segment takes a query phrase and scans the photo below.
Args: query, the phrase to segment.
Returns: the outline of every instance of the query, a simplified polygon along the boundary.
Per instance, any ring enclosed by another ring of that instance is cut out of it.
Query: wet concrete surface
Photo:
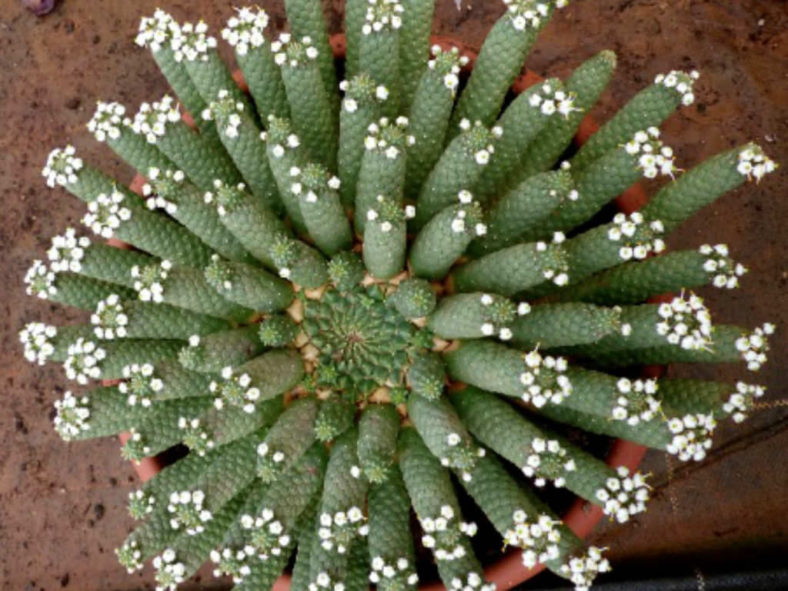
[[[701,70],[696,105],[683,109],[664,125],[665,140],[676,149],[679,165],[686,169],[718,151],[755,139],[784,167],[758,185],[750,184],[720,199],[670,236],[670,248],[690,248],[706,242],[724,242],[751,270],[738,291],[701,290],[713,310],[715,321],[753,326],[769,320],[779,324],[769,364],[755,377],[739,366],[671,368],[674,376],[757,381],[769,387],[765,404],[743,426],[722,425],[708,460],[694,466],[669,465],[664,454],[649,452],[643,467],[654,474],[655,496],[648,513],[629,524],[600,526],[591,541],[608,547],[614,565],[624,572],[669,571],[674,563],[701,570],[767,556],[788,549],[788,478],[786,471],[788,396],[785,384],[788,268],[784,233],[788,219],[788,111],[788,5],[785,1],[659,0],[576,0],[549,25],[527,65],[541,74],[565,76],[584,59],[607,47],[620,55],[616,79],[593,114],[603,121],[658,73],[678,68]],[[205,18],[215,32],[231,11],[229,4],[206,0],[176,1],[64,0],[51,15],[38,19],[13,0],[0,0],[0,247],[3,253],[0,376],[4,397],[0,431],[0,588],[16,590],[126,590],[152,588],[151,568],[130,576],[116,563],[113,551],[133,525],[125,510],[126,498],[137,482],[130,465],[119,457],[117,441],[110,439],[64,445],[51,427],[52,405],[66,383],[59,367],[31,367],[21,359],[16,333],[25,322],[37,320],[59,323],[77,320],[83,315],[25,297],[21,279],[31,260],[44,254],[51,236],[80,221],[83,205],[61,190],[47,190],[39,172],[50,149],[72,141],[84,158],[127,182],[133,174],[112,153],[96,144],[84,128],[97,99],[120,101],[131,108],[160,96],[167,89],[148,54],[132,44],[139,17],[160,5],[180,19]],[[499,1],[464,0],[459,12],[453,0],[438,0],[436,33],[456,36],[476,48],[503,9]],[[326,2],[331,27],[340,29],[343,2]],[[278,28],[284,24],[282,2],[262,0]],[[220,588],[205,570],[184,588]]]

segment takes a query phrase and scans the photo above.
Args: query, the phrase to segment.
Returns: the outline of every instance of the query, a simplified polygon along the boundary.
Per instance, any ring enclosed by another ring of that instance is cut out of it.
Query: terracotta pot
[[[496,584],[498,591],[506,591],[540,573],[545,568],[542,564],[528,570],[522,563],[519,550],[513,549],[502,556],[500,560],[484,569],[486,580]],[[563,517],[564,522],[581,539],[587,537],[604,515],[600,507],[589,503],[578,497]],[[615,440],[605,462],[612,467],[624,466],[633,471],[637,468],[647,450],[644,446],[624,440]],[[648,200],[643,188],[636,183],[615,200],[618,209],[622,212],[629,214],[641,208]],[[138,463],[132,463],[142,483],[149,480],[167,465],[161,455],[143,459]],[[450,37],[436,35],[430,40],[445,49],[456,47],[470,59],[464,70],[471,71],[477,55],[475,51]],[[600,126],[589,115],[582,122],[575,137],[575,143],[582,146]],[[519,93],[545,79],[531,71],[527,71],[511,85],[514,92]],[[332,35],[330,42],[336,59],[344,58],[346,51],[346,42],[344,34]],[[273,591],[288,591],[290,587],[290,576],[284,573],[274,584]],[[644,377],[659,377],[665,373],[664,366],[646,366],[642,372]],[[139,194],[146,179],[137,173],[130,185],[131,190]],[[419,586],[421,591],[445,591],[444,584],[436,582]],[[240,71],[235,71],[232,76],[243,90],[249,90]],[[124,243],[111,238],[107,243],[122,248],[130,248]],[[183,118],[188,124],[195,125],[192,117],[184,111]],[[128,433],[118,435],[122,444],[130,438]],[[104,381],[105,385],[112,385],[118,381]],[[656,297],[653,301],[664,301],[665,297]]]

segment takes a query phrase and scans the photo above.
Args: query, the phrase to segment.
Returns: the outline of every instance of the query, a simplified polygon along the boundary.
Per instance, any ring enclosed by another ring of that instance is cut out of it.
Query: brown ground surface
[[[31,259],[42,255],[51,235],[79,222],[83,206],[62,191],[48,191],[38,173],[50,148],[72,141],[85,158],[127,181],[132,174],[109,151],[100,149],[84,128],[96,99],[116,99],[132,107],[163,94],[166,85],[148,55],[131,44],[139,17],[160,5],[182,19],[202,16],[215,28],[231,13],[227,3],[204,0],[102,0],[64,0],[53,14],[38,20],[14,0],[0,0],[0,193],[3,202],[0,235],[3,259],[0,377],[4,397],[0,421],[0,588],[48,591],[63,588],[91,591],[150,588],[151,571],[129,577],[116,563],[113,551],[133,524],[125,512],[125,499],[137,481],[129,464],[121,460],[114,439],[64,445],[51,428],[52,401],[61,394],[64,380],[58,368],[37,369],[21,361],[16,333],[26,320],[64,321],[77,316],[24,297],[21,278]],[[785,229],[788,218],[788,165],[759,185],[750,185],[724,197],[685,225],[670,240],[671,248],[690,247],[707,241],[724,242],[752,269],[742,288],[732,293],[704,290],[718,321],[755,325],[771,319],[782,328],[774,340],[771,362],[756,379],[769,386],[769,405],[738,429],[723,425],[711,456],[701,464],[670,469],[663,454],[650,452],[644,466],[655,474],[656,494],[648,513],[625,527],[606,525],[597,530],[593,541],[608,546],[615,565],[633,570],[653,557],[675,555],[691,571],[731,557],[764,556],[788,548],[788,478],[785,465],[788,444],[785,347],[788,321]],[[785,1],[659,0],[577,0],[547,28],[527,65],[541,73],[563,76],[584,59],[606,47],[618,52],[618,76],[595,113],[602,121],[659,72],[693,66],[702,72],[697,104],[672,117],[664,127],[667,141],[677,149],[678,162],[686,168],[721,150],[754,138],[777,160],[788,164],[788,44],[788,13]],[[453,0],[438,0],[437,33],[458,36],[475,48],[503,9],[499,1],[465,0],[459,13]],[[749,380],[742,368],[673,368],[675,375]],[[338,30],[343,2],[328,2],[331,26]],[[264,1],[278,27],[283,23],[282,2]]]

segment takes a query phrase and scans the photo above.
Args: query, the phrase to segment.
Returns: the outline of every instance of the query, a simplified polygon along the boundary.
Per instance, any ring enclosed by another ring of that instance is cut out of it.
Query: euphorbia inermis
[[[136,43],[150,51],[175,92],[130,113],[119,103],[100,103],[87,129],[147,179],[140,197],[79,157],[71,146],[51,152],[43,173],[50,187],[66,189],[88,205],[83,221],[96,240],[67,229],[25,277],[30,295],[91,311],[89,323],[59,327],[30,322],[20,335],[31,363],[58,362],[80,387],[102,379],[118,383],[67,394],[56,405],[55,428],[67,441],[130,432],[122,454],[136,461],[183,442],[191,451],[130,495],[130,514],[143,521],[116,552],[130,573],[152,558],[159,589],[173,589],[209,558],[242,589],[269,589],[295,553],[291,587],[297,591],[402,590],[418,586],[414,535],[431,552],[445,586],[459,590],[490,589],[469,541],[478,527],[464,519],[455,487],[464,487],[508,545],[520,547],[526,567],[541,563],[582,590],[610,566],[599,548],[584,546],[530,487],[565,487],[621,523],[645,509],[650,490],[644,475],[609,466],[534,417],[535,413],[584,430],[637,442],[694,462],[704,458],[718,419],[742,420],[763,389],[743,383],[621,377],[615,368],[655,363],[743,361],[754,372],[765,362],[771,324],[754,330],[714,324],[702,299],[687,290],[705,285],[734,289],[745,270],[721,244],[665,254],[665,237],[682,221],[747,180],[759,181],[776,166],[756,144],[735,147],[683,173],[657,127],[678,108],[693,103],[696,72],[660,74],[567,160],[561,156],[614,73],[615,55],[603,50],[563,80],[536,83],[504,107],[504,100],[539,32],[565,0],[511,0],[488,36],[460,97],[460,71],[469,61],[455,48],[428,45],[433,0],[347,0],[345,80],[339,82],[319,0],[285,0],[291,32],[273,36],[264,9],[237,8],[221,35],[233,48],[250,93],[239,90],[205,23],[178,23],[161,10],[142,21]],[[641,177],[662,179],[661,187],[642,210],[587,229],[577,229]],[[677,293],[666,303],[644,303],[651,295]],[[108,247],[108,237],[125,241],[132,249]],[[413,510],[420,530],[409,528]]]

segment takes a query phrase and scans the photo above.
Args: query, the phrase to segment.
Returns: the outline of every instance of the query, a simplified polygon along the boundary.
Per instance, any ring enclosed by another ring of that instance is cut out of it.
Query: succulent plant
[[[291,588],[310,591],[397,590],[417,587],[416,547],[429,548],[447,589],[490,589],[469,541],[478,527],[464,519],[456,488],[465,489],[508,546],[519,547],[526,567],[542,563],[583,590],[609,566],[601,548],[586,548],[535,490],[544,486],[564,487],[621,523],[645,509],[650,487],[642,474],[609,466],[554,427],[559,423],[667,451],[685,461],[703,460],[719,419],[742,420],[763,389],[749,384],[632,377],[643,364],[744,361],[751,372],[765,363],[771,324],[754,329],[713,324],[702,299],[688,290],[702,285],[733,289],[746,270],[721,245],[664,253],[667,233],[725,192],[770,173],[776,166],[754,143],[730,149],[683,173],[657,127],[676,109],[693,102],[694,71],[659,75],[574,153],[568,150],[579,125],[611,79],[616,57],[606,50],[580,65],[566,81],[551,78],[506,98],[532,44],[562,0],[503,0],[508,8],[487,37],[464,87],[460,80],[470,64],[456,47],[429,47],[433,0],[347,0],[345,78],[340,83],[319,1],[285,0],[291,32],[271,36],[263,9],[239,8],[220,35],[233,47],[249,93],[237,86],[204,22],[180,24],[162,10],[142,20],[136,43],[148,48],[175,92],[130,114],[119,103],[100,103],[87,128],[147,179],[139,196],[80,158],[71,146],[51,152],[43,172],[49,186],[64,188],[88,204],[83,221],[97,240],[67,229],[26,275],[29,294],[92,312],[89,323],[59,327],[30,322],[21,333],[26,357],[33,363],[58,362],[79,386],[105,381],[84,393],[67,393],[56,405],[55,428],[66,441],[129,433],[122,454],[136,462],[182,442],[190,451],[130,495],[129,511],[141,524],[116,551],[130,573],[152,558],[159,589],[173,589],[209,558],[242,589],[269,589],[295,554]],[[605,205],[641,178],[669,177],[640,211],[603,216]],[[657,303],[646,300],[665,292],[677,294]],[[105,238],[120,240],[133,248],[104,244]]]

